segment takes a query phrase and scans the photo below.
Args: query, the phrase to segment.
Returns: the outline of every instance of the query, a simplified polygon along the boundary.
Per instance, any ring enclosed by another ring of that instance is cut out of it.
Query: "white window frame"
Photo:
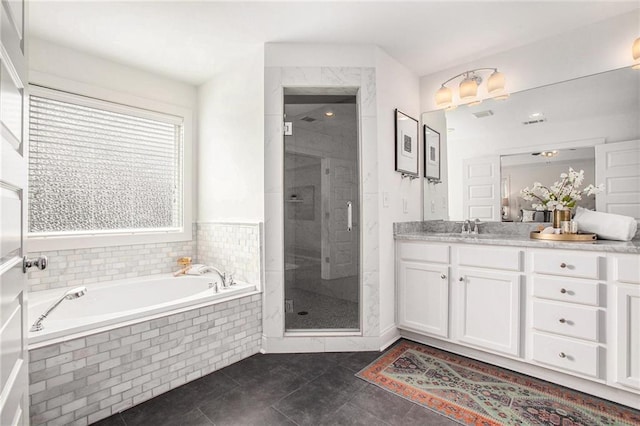
[[[111,232],[99,231],[77,235],[70,231],[67,235],[54,235],[46,236],[27,233],[26,244],[29,252],[35,252],[141,244],[146,244],[188,241],[193,240],[193,130],[194,126],[192,110],[180,106],[167,104],[126,94],[68,81],[62,82],[58,80],[55,85],[32,81],[28,89],[27,99],[31,95],[105,109],[116,112],[131,113],[130,107],[139,109],[148,118],[171,115],[183,124],[183,175],[182,179],[183,209],[183,224],[179,230],[155,231]],[[30,202],[27,198],[27,209]],[[29,110],[27,105],[26,110],[27,115]],[[27,144],[30,138],[26,137]]]

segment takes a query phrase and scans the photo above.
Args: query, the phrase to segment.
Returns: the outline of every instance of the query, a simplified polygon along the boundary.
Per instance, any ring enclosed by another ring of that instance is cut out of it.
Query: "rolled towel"
[[[615,214],[592,211],[578,206],[576,212],[574,220],[578,222],[579,231],[593,233],[597,234],[599,238],[612,240],[629,241],[634,237],[638,226],[637,221],[632,217]]]

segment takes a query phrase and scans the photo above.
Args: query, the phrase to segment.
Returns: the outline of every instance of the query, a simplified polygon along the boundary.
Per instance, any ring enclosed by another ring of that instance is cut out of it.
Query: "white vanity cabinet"
[[[605,336],[606,310],[601,295],[605,287],[604,264],[606,257],[604,253],[546,249],[541,250],[529,250],[528,255],[530,294],[528,306],[530,310],[528,333],[528,359],[552,368],[581,375],[593,379],[602,379],[605,371],[606,341]]]
[[[617,253],[618,248],[634,250],[633,246],[602,243],[597,246],[576,245],[574,249],[566,244],[559,248],[526,240],[515,246],[512,239],[505,239],[505,246],[479,240],[472,242],[436,236],[433,239],[397,239],[396,244],[397,325],[401,336],[456,353],[544,379],[640,409],[640,254]]]
[[[508,247],[475,246],[459,245],[453,248],[455,255],[454,275],[452,297],[452,317],[454,325],[453,339],[461,343],[488,350],[513,356],[520,356],[522,264],[522,250]]]
[[[449,331],[448,322],[449,308],[449,275],[450,249],[448,245],[428,244],[421,242],[404,241],[397,244],[397,272],[398,276],[397,299],[398,303],[397,320],[399,326],[409,330],[440,337],[448,337]]]
[[[631,254],[611,254],[608,259],[608,268],[610,272],[609,289],[608,293],[612,300],[612,339],[616,352],[615,361],[611,363],[610,373],[610,383],[640,393],[640,256]]]

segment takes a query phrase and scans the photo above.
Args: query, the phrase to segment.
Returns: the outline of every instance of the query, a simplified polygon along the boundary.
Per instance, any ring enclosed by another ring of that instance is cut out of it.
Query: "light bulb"
[[[478,88],[478,84],[474,79],[467,77],[460,83],[459,88],[459,93],[460,99],[465,100],[470,100],[476,97]]]
[[[631,67],[634,69],[640,69],[640,38],[639,36],[634,42],[632,46],[632,52],[633,58],[636,63]]]
[[[495,70],[490,76],[487,82],[487,89],[489,94],[497,94],[505,89],[505,78],[504,74]]]
[[[446,108],[451,106],[453,96],[450,88],[443,86],[435,93],[435,98],[436,104],[438,108]]]

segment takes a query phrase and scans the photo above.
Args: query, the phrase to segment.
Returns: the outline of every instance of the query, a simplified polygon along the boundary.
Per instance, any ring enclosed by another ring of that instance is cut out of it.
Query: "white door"
[[[596,157],[595,163],[596,169],[596,182],[605,184],[605,191],[596,195],[596,210],[606,212],[630,216],[640,220],[640,140],[596,145],[595,149]]]
[[[453,294],[455,302],[454,320],[457,325],[455,339],[461,342],[482,348],[515,356],[519,356],[520,326],[520,275],[515,273],[503,273],[491,271],[476,271],[472,269],[459,268],[456,272],[453,284],[456,290]]]
[[[322,230],[323,234],[322,243],[322,266],[321,271],[322,279],[332,279],[358,275],[358,247],[359,229],[358,225],[359,209],[358,184],[356,160],[345,160],[333,158],[323,158],[322,163]]]
[[[449,276],[447,266],[405,261],[399,261],[398,302],[398,317],[399,327],[427,333],[442,337],[448,337]]]
[[[23,244],[26,219],[27,172],[26,145],[24,140],[25,96],[24,92],[27,81],[27,70],[25,62],[23,34],[24,17],[24,3],[19,1],[3,1],[0,7],[0,145],[0,307],[0,425],[28,425],[28,364],[26,346],[27,315],[25,303],[26,289],[26,279],[22,269],[24,250]]]
[[[482,221],[501,221],[500,206],[500,159],[497,155],[489,157],[467,159],[463,161],[463,219],[479,219]]]

